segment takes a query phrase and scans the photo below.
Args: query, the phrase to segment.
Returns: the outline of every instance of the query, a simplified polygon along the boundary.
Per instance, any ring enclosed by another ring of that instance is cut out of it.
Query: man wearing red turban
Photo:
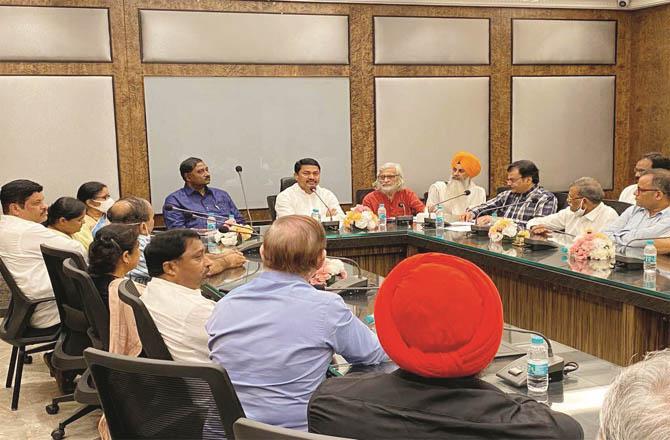
[[[583,439],[583,430],[575,420],[523,395],[507,394],[476,376],[494,359],[501,340],[503,328],[503,313],[499,293],[490,278],[477,265],[458,257],[428,252],[405,259],[392,270],[379,291],[375,306],[375,322],[381,346],[399,368],[392,373],[377,373],[348,376],[326,380],[312,396],[309,406],[308,423],[311,432],[358,439]]]
[[[486,201],[486,193],[484,189],[474,183],[473,179],[480,174],[481,168],[481,164],[478,158],[471,153],[462,151],[456,153],[451,160],[452,173],[450,181],[437,181],[430,186],[426,205],[430,211],[435,211],[437,204],[441,204],[444,211],[447,216],[447,220],[456,220],[465,215],[467,208],[476,206]],[[455,198],[466,191],[467,189],[471,192],[466,196]],[[454,199],[447,202],[443,201],[454,197]]]

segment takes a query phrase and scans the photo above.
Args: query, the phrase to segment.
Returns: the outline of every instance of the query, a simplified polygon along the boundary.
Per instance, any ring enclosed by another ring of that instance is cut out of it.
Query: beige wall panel
[[[61,196],[75,196],[80,183],[93,180],[101,181],[109,185],[110,191],[116,198],[119,186],[112,77],[0,76],[0,134],[0,149],[3,153],[0,170],[4,182],[21,178],[34,180],[43,185],[47,201],[51,202]]]
[[[111,50],[107,9],[0,6],[0,61],[82,61],[111,62]]]
[[[375,82],[376,88],[377,166],[387,162],[396,162],[402,164],[407,185],[422,197],[434,181],[448,179],[451,173],[451,157],[455,152],[463,150],[469,151],[479,157],[482,164],[481,174],[475,178],[476,183],[488,191],[489,149],[489,77],[474,78],[377,78]]]
[[[616,41],[617,25],[615,21],[557,20],[531,20],[519,19],[513,21],[513,64],[616,64]]]
[[[464,19],[409,17],[374,17],[375,59],[375,64],[489,64],[489,19]]]
[[[557,191],[567,190],[570,183],[579,177],[590,176],[599,180],[604,189],[611,189],[613,184],[614,138],[615,80],[614,76],[574,77],[513,77],[512,136],[512,160],[528,159],[534,161],[540,170],[540,182],[546,189]]]
[[[219,63],[295,64],[348,64],[348,17],[342,16],[199,12],[141,10],[142,38],[142,53],[144,62]]]

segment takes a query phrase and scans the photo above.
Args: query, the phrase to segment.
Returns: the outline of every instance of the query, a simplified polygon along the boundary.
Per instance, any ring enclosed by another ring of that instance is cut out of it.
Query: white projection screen
[[[119,189],[113,86],[111,77],[55,76],[0,76],[0,149],[2,156],[0,167],[3,182],[19,179],[32,179],[43,186],[46,200],[49,204],[61,196],[76,196],[77,189],[84,182],[93,180],[105,182],[114,198],[118,197]]]
[[[440,180],[448,180],[451,174],[450,158],[456,151],[468,151],[480,158],[482,166],[481,174],[475,178],[476,183],[488,192],[489,170],[489,77],[464,78],[455,77],[443,78],[376,78],[376,118],[377,166],[387,162],[396,162],[402,164],[407,185],[421,197],[433,182]]]
[[[208,164],[212,175],[211,185],[228,191],[240,210],[244,205],[236,165],[241,165],[250,208],[267,208],[266,196],[279,193],[280,177],[292,176],[294,161],[307,156],[318,160],[322,167],[321,185],[332,190],[341,203],[351,203],[351,144],[348,78],[206,77],[146,77],[145,82],[145,99],[152,203],[157,212],[161,211],[165,196],[184,185],[178,170],[181,161],[190,156],[200,157]]]
[[[550,191],[566,191],[570,183],[579,177],[588,176],[596,178],[605,190],[612,189],[613,183],[615,94],[615,76],[576,76],[572,77],[513,77],[512,134],[512,160],[528,159],[534,161],[540,170],[541,184]]]

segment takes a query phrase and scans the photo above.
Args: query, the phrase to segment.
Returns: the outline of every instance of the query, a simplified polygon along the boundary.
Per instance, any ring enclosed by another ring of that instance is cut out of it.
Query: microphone
[[[637,241],[655,240],[658,239],[666,239],[670,238],[670,236],[663,236],[659,237],[650,237],[633,239],[627,242],[624,247],[623,249],[623,253],[624,255],[626,251],[630,244]]]
[[[463,196],[467,196],[471,194],[471,191],[469,190],[465,190],[464,192],[458,195],[454,196],[451,197],[436,203],[432,206],[436,206],[445,203],[454,199],[459,198]]]
[[[330,209],[323,199],[318,195],[316,186],[315,187],[311,189],[311,192],[317,196],[317,197],[326,208],[327,209],[327,213],[329,217],[329,220],[332,221],[332,214]]]
[[[228,217],[212,214],[184,209],[171,205],[166,205],[163,207],[163,211],[178,211],[190,214],[192,216],[206,219],[209,215],[219,219],[228,220]]]
[[[670,238],[670,236],[663,236],[659,237],[649,237],[633,239],[628,241],[624,246],[621,254],[615,254],[615,264],[616,266],[625,270],[641,270],[643,267],[644,259],[638,257],[625,255],[626,251],[631,243],[638,241],[654,240],[659,239],[666,239]]]
[[[244,185],[242,177],[242,165],[238,165],[234,168],[237,173],[240,181],[243,198],[245,205],[246,210],[249,218],[249,222],[252,227],[253,227],[253,221],[248,204]]]
[[[218,231],[222,233],[234,232],[237,233],[248,234],[252,236],[262,236],[262,235],[251,230],[251,226],[246,227],[243,225],[231,225],[223,224],[218,227]]]
[[[406,213],[406,209],[404,203],[402,202],[400,202],[398,206],[401,207],[402,207],[403,211],[403,216],[407,215]]]

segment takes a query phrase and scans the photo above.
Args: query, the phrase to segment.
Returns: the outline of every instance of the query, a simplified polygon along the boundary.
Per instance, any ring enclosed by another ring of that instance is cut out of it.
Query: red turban
[[[497,351],[502,337],[503,319],[502,306],[498,290],[487,274],[474,264],[458,257],[437,253],[427,253],[413,256],[404,260],[393,269],[383,283],[375,302],[375,323],[381,345],[389,356],[400,368],[424,377],[461,377],[473,375],[483,370],[493,359]]]
[[[473,178],[480,174],[481,168],[481,163],[477,157],[470,153],[461,151],[456,153],[453,157],[451,163],[452,169],[456,164],[460,163],[470,178]]]

